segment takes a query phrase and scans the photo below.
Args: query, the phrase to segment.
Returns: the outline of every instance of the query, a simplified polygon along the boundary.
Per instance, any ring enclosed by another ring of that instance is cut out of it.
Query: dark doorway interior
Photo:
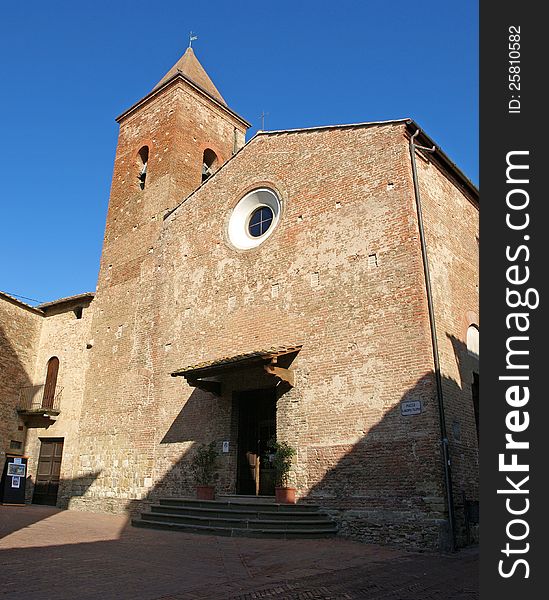
[[[63,447],[63,439],[42,439],[41,444],[36,480],[34,489],[33,500],[34,504],[50,505],[55,506],[57,502],[57,498],[60,476],[60,471]]]
[[[238,454],[237,493],[245,495],[255,495],[257,487],[256,482],[256,460],[259,455],[259,495],[274,495],[275,482],[274,473],[269,458],[268,441],[276,437],[276,397],[275,388],[270,389],[257,390],[235,393],[235,402],[238,408],[239,421],[238,432]]]

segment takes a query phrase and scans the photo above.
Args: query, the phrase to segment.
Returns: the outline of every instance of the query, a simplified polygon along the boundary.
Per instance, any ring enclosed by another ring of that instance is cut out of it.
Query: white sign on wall
[[[224,453],[228,453],[229,451],[229,441],[223,441],[222,446],[222,452]]]
[[[403,416],[411,416],[421,414],[422,410],[422,404],[420,400],[415,400],[413,401],[405,401],[401,402],[400,407],[402,417]]]

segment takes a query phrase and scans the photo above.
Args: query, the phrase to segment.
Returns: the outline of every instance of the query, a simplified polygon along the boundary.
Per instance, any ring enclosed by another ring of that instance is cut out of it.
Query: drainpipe
[[[410,151],[414,189],[418,221],[422,256],[425,278],[425,285],[428,304],[431,338],[432,343],[437,396],[438,402],[441,442],[444,466],[444,474],[450,533],[451,552],[455,551],[456,546],[455,529],[455,515],[452,486],[450,452],[446,426],[440,364],[433,299],[423,220],[415,154],[417,148],[429,152],[434,152],[436,147],[428,148],[416,145],[414,141],[420,132],[419,128],[410,138]]]

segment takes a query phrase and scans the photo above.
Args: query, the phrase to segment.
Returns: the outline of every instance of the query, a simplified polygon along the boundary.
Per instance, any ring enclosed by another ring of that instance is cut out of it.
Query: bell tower
[[[117,118],[120,128],[112,182],[99,281],[99,288],[109,280],[125,277],[130,273],[124,265],[146,255],[165,212],[173,208],[210,176],[244,144],[246,130],[250,125],[230,109],[196,57],[190,46],[184,54],[149,93]]]
[[[154,328],[159,321],[155,274],[159,266],[157,247],[165,213],[176,206],[205,181],[244,145],[247,122],[231,110],[189,47],[179,60],[147,95],[117,118],[120,127],[96,294],[93,305],[93,319],[79,437],[79,456],[74,457],[74,476],[80,479],[87,477],[92,463],[97,476],[90,485],[83,503],[94,503],[117,487],[129,498],[138,498],[147,492],[146,483],[152,476],[155,442],[154,406],[158,396],[154,383],[159,357]]]

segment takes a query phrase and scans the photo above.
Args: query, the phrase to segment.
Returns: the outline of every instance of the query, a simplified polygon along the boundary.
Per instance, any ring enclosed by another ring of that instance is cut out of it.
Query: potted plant
[[[197,499],[204,500],[213,500],[215,497],[215,481],[218,477],[217,468],[217,454],[215,441],[207,445],[201,445],[195,452],[191,462],[190,469],[196,484],[196,489]]]
[[[292,464],[292,460],[297,451],[286,442],[278,442],[273,440],[269,445],[274,454],[272,464],[275,471],[275,494],[276,502],[281,503],[295,504],[296,500],[296,488],[289,486],[289,476]]]

